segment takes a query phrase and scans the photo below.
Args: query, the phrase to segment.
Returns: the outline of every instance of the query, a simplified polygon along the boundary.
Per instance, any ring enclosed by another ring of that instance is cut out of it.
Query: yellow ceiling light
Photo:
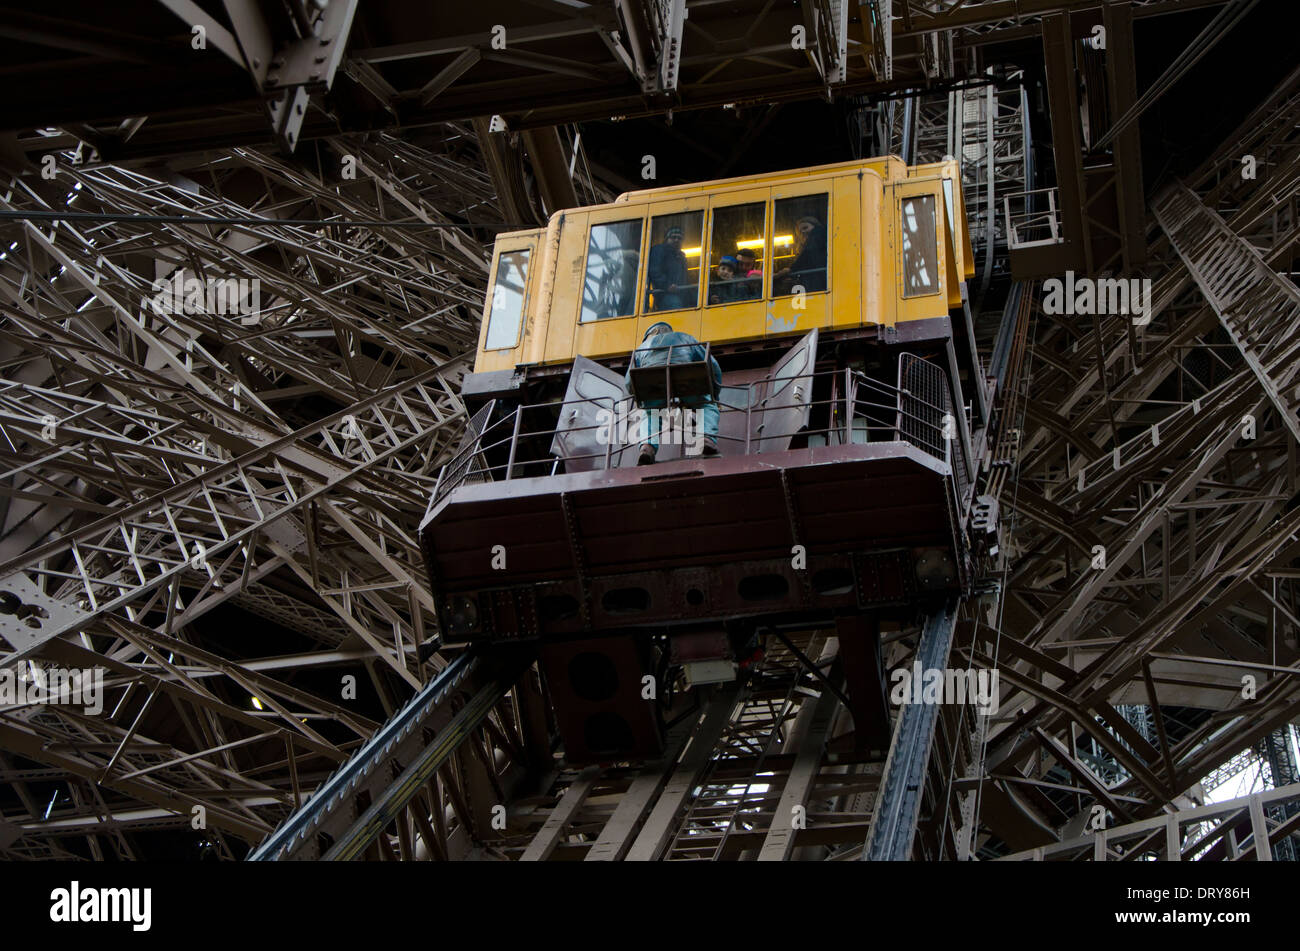
[[[736,249],[754,249],[763,247],[764,243],[764,238],[757,238],[736,242]],[[774,236],[773,242],[775,245],[792,244],[794,239],[792,234]]]
[[[699,256],[702,251],[702,247],[696,247],[692,248],[688,248],[682,249],[682,253],[687,256]]]

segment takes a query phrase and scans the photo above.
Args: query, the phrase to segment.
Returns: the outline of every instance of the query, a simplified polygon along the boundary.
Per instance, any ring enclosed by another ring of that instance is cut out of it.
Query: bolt
[[[319,70],[313,71],[310,75],[311,80],[318,80],[321,74]]]
[[[326,57],[323,55],[319,55],[314,58],[314,62],[318,64],[322,64],[325,60]]]

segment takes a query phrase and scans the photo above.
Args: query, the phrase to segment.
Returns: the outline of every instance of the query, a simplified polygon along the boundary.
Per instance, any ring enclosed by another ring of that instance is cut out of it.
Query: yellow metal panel
[[[891,237],[882,218],[885,185],[882,175],[873,169],[867,169],[859,181],[861,203],[859,211],[862,231],[860,246],[860,264],[857,269],[862,295],[861,320],[864,325],[892,323],[892,311],[886,312],[884,301],[886,295],[892,301],[892,294],[884,295],[885,281],[886,265],[890,259]]]
[[[880,238],[879,247],[874,257],[878,264],[880,274],[878,320],[881,325],[894,326],[899,319],[899,275],[901,256],[898,240],[898,222],[897,201],[895,197],[895,186],[886,179],[876,197],[877,207],[877,225]]]
[[[866,301],[861,263],[868,255],[867,249],[871,248],[872,227],[864,227],[862,192],[864,180],[868,173],[864,171],[857,174],[837,176],[833,182],[830,242],[828,250],[831,297],[831,311],[823,325],[829,327],[846,327],[861,326],[866,316]]]
[[[588,214],[585,210],[566,213],[562,222],[556,253],[554,287],[545,339],[544,362],[570,361],[573,357],[574,334],[585,271]]]
[[[523,331],[519,345],[510,351],[483,352],[487,323],[481,330],[477,370],[502,369],[522,363],[568,363],[577,352],[592,357],[622,356],[635,347],[651,324],[661,319],[700,339],[719,343],[807,333],[809,329],[879,324],[941,316],[960,303],[960,281],[975,275],[956,161],[908,167],[894,156],[628,193],[609,204],[556,213],[546,229],[500,235],[494,255],[493,276],[499,254],[532,241]],[[651,217],[707,209],[701,246],[700,304],[707,301],[714,209],[752,202],[765,202],[763,300],[646,313],[646,272]],[[828,192],[828,291],[804,295],[805,308],[797,310],[794,297],[771,298],[773,275],[773,200]],[[640,219],[642,237],[636,287],[636,315],[579,323],[590,229],[596,224]],[[900,198],[917,194],[930,195],[935,202],[939,289],[935,295],[903,298]],[[953,223],[949,227],[943,181],[952,182]]]
[[[624,193],[615,198],[616,202],[638,202],[661,199],[677,195],[697,194],[699,190],[706,190],[712,193],[721,193],[736,187],[740,189],[789,183],[809,178],[820,178],[844,172],[855,172],[864,168],[870,168],[886,179],[904,177],[907,173],[907,166],[895,156],[884,156],[876,158],[837,163],[703,182],[667,186]]]
[[[893,218],[892,228],[896,233],[894,253],[897,322],[948,316],[948,301],[946,290],[948,259],[950,252],[944,236],[944,200],[941,179],[909,180],[892,186],[891,214]],[[901,235],[901,210],[903,199],[915,196],[930,196],[934,202],[936,225],[936,292],[922,296],[905,297],[903,258]]]
[[[523,348],[523,363],[534,364],[544,361],[551,318],[553,301],[557,285],[557,267],[560,259],[559,246],[565,214],[559,213],[552,216],[542,237],[539,241],[539,252],[543,258],[539,262],[537,292],[532,298]]]

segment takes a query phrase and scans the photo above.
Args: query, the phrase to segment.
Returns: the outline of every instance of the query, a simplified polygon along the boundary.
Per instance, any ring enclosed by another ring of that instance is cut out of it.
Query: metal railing
[[[852,369],[827,370],[784,376],[773,374],[745,385],[723,384],[717,403],[723,421],[716,439],[723,456],[759,454],[786,448],[797,435],[805,438],[808,446],[841,445],[904,441],[951,467],[959,500],[969,483],[960,421],[955,417],[946,376],[940,366],[906,353],[899,363],[899,385],[890,385]],[[479,411],[460,451],[440,471],[430,508],[465,481],[499,481],[556,474],[562,462],[572,471],[599,470],[635,465],[635,453],[651,432],[658,432],[661,443],[671,444],[675,436],[702,436],[696,411],[675,406],[664,410],[639,411],[633,399],[582,398],[520,405],[483,427],[484,410]],[[581,446],[584,451],[555,453],[556,433]],[[728,425],[727,414],[744,414],[743,426]],[[564,425],[575,418],[582,425]],[[830,394],[813,400],[814,393]]]
[[[934,457],[948,464],[954,477],[955,503],[959,512],[971,484],[965,435],[968,431],[968,421],[959,417],[952,404],[947,378],[940,366],[915,355],[906,353],[900,356],[898,376],[899,409],[898,426],[902,438]]]
[[[1004,856],[998,861],[1131,861],[1145,857],[1167,861],[1274,861],[1283,844],[1298,831],[1300,820],[1283,809],[1276,809],[1277,815],[1269,816],[1269,807],[1282,807],[1300,803],[1300,784],[1294,784],[1223,802],[1184,809]]]
[[[1058,188],[1052,187],[1008,194],[1004,199],[1004,220],[1009,250],[1060,243],[1064,241],[1057,201]]]

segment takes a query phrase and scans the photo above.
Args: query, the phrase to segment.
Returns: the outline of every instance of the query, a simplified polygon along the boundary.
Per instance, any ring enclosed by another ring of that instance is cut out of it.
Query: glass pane
[[[672,215],[656,216],[651,219],[650,246],[648,257],[645,313],[697,307],[702,246],[703,212],[688,212]]]
[[[748,386],[723,386],[720,390],[718,401],[721,406],[728,409],[744,409],[751,404],[752,388]]]
[[[904,274],[904,298],[930,295],[938,292],[938,265],[935,205],[933,196],[915,196],[902,199],[901,206],[902,243]]]
[[[720,304],[759,299],[762,295],[762,278],[766,246],[764,202],[715,209],[714,214],[710,257],[709,304]]]
[[[599,224],[592,227],[588,251],[581,317],[581,322],[630,316],[634,313],[643,219],[613,223]]]
[[[795,294],[801,286],[804,293],[822,292],[827,289],[828,232],[827,225],[828,195],[823,194],[777,200],[774,204],[773,245],[774,262],[773,296],[785,296]]]
[[[503,251],[498,260],[490,309],[485,350],[512,348],[517,345],[523,310],[529,250]]]
[[[608,402],[612,404],[624,398],[625,392],[621,386],[594,373],[588,371],[582,374],[575,388],[578,396],[586,400]]]

